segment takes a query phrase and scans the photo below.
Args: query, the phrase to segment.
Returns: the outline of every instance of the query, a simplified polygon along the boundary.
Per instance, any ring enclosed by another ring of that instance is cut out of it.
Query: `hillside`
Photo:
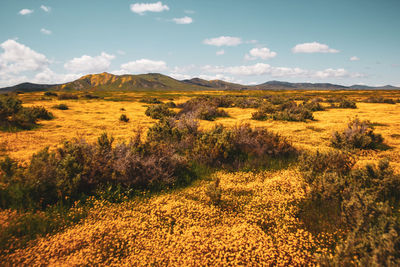
[[[76,90],[83,91],[90,90],[113,91],[145,91],[150,89],[153,90],[203,90],[208,89],[201,86],[194,85],[190,86],[172,78],[161,74],[154,73],[135,75],[115,75],[105,72],[100,74],[92,74],[84,76],[79,79],[72,82],[57,86],[53,89],[60,90]]]
[[[23,83],[13,86],[2,88],[0,88],[0,92],[15,92],[19,91],[24,92],[46,91],[46,90],[55,86],[57,85],[51,84],[37,84],[26,82],[28,83]]]

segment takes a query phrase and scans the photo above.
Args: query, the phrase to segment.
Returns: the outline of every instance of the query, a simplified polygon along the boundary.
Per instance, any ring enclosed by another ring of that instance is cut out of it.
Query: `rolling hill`
[[[70,91],[74,90],[81,91],[176,91],[218,90],[312,90],[400,90],[400,88],[389,85],[378,87],[374,87],[362,85],[345,86],[328,83],[294,83],[279,81],[271,81],[256,85],[244,85],[218,80],[207,80],[196,78],[180,81],[165,75],[154,73],[134,75],[116,75],[104,72],[99,74],[92,74],[86,75],[74,81],[62,84],[44,84],[24,83],[13,86],[0,89],[0,92],[21,92],[44,91],[52,90],[59,91]]]

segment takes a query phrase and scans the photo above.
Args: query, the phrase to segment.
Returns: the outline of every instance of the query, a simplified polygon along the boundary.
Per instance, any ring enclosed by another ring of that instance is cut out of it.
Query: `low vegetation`
[[[45,109],[45,108],[40,106],[26,107],[22,107],[22,101],[12,96],[0,96],[0,129],[7,131],[28,130],[38,126],[37,121],[40,120],[50,120],[54,118],[53,114]]]
[[[76,100],[78,99],[78,95],[71,93],[61,93],[58,95],[58,99],[61,100]]]
[[[347,128],[342,132],[334,131],[331,141],[331,145],[336,148],[347,149],[376,149],[382,146],[383,141],[383,137],[379,134],[374,134],[374,128],[369,121],[362,121],[357,118],[348,123]]]
[[[311,231],[331,231],[337,229],[346,229],[345,234],[330,253],[321,256],[320,261],[323,265],[377,265],[394,266],[400,264],[400,254],[398,249],[400,245],[400,226],[398,222],[398,205],[400,198],[398,194],[400,187],[400,175],[395,174],[387,160],[381,160],[377,166],[369,164],[362,168],[354,169],[354,158],[345,153],[335,152],[320,154],[303,155],[300,161],[305,183],[309,186],[309,192],[303,203],[303,210],[301,216]]]
[[[61,110],[67,110],[69,109],[68,105],[62,103],[60,104],[54,105],[53,108]]]

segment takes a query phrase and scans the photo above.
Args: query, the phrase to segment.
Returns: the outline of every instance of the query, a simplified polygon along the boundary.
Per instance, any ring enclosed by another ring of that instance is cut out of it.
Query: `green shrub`
[[[155,105],[149,106],[145,112],[145,114],[153,119],[161,119],[166,117],[170,117],[176,115],[176,113],[168,108],[169,107],[164,104],[157,104],[159,105]]]
[[[62,93],[58,95],[58,99],[61,100],[76,100],[78,99],[78,95],[70,93]]]
[[[178,113],[178,117],[185,115],[193,116],[198,119],[213,121],[218,117],[227,117],[228,115],[224,110],[218,109],[219,104],[217,98],[200,97],[194,98],[187,101],[187,102],[183,103],[178,106],[182,110]]]
[[[300,217],[311,230],[328,231],[335,231],[338,227],[347,230],[332,252],[321,256],[319,264],[326,265],[343,266],[352,265],[368,265],[372,263],[377,266],[396,265],[400,262],[400,226],[397,210],[400,199],[400,175],[394,173],[387,160],[381,160],[377,166],[369,164],[360,169],[350,170],[354,164],[354,159],[346,155],[331,152],[331,155],[316,154],[303,156],[300,168],[304,173],[304,181],[308,187],[307,195],[301,206]],[[346,166],[343,170],[342,165]]]
[[[5,130],[31,129],[38,125],[36,123],[38,119],[50,120],[54,116],[43,107],[23,107],[21,101],[15,97],[11,96],[0,96],[0,128]]]
[[[129,119],[126,114],[121,114],[120,118],[119,119],[120,121],[125,122],[129,122]]]
[[[146,97],[139,100],[139,102],[140,102],[148,104],[160,104],[162,103],[159,99],[150,97]]]
[[[340,108],[356,109],[357,107],[356,103],[354,102],[355,101],[349,100],[344,99],[340,101],[337,107]]]
[[[40,106],[35,106],[31,107],[25,108],[25,112],[27,112],[31,114],[33,118],[45,120],[50,120],[54,118],[53,114],[45,109],[44,107]]]
[[[375,134],[373,131],[374,129],[369,121],[361,121],[357,118],[348,123],[347,127],[344,131],[340,133],[336,131],[333,135],[331,139],[331,145],[336,148],[349,149],[356,149],[354,148],[363,149],[377,149],[383,142],[383,137],[379,134]]]
[[[386,98],[378,96],[372,96],[366,99],[365,100],[366,103],[381,103],[392,104],[396,104],[396,101],[394,99],[390,98]]]
[[[53,96],[57,97],[59,95],[57,93],[49,91],[48,91],[44,93],[44,96],[48,96],[49,97]]]
[[[271,159],[286,159],[296,154],[296,150],[283,138],[262,128],[258,128],[252,129],[247,123],[230,129],[220,125],[215,126],[214,128],[206,132],[202,132],[196,140],[192,151],[193,155],[192,158],[201,163],[215,167],[221,166],[236,169],[246,165],[252,167],[266,166]]]
[[[61,110],[68,110],[69,108],[66,104],[60,103],[62,104],[54,105],[53,108]]]

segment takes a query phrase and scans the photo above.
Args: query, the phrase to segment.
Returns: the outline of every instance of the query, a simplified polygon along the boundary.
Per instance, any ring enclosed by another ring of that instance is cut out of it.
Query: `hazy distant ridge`
[[[400,87],[396,87],[389,85],[380,87],[376,87],[361,85],[344,86],[330,83],[293,83],[281,81],[270,81],[257,85],[244,85],[218,80],[207,80],[196,78],[180,81],[165,75],[154,73],[134,75],[115,75],[106,72],[98,74],[92,74],[86,75],[74,81],[62,84],[45,84],[23,83],[13,86],[0,89],[1,92],[13,92],[18,91],[25,92],[55,90],[66,91],[73,90],[86,91],[90,90],[94,91],[98,90],[105,91],[147,91],[161,90],[165,91],[172,90],[184,91],[199,90],[296,90],[300,89],[317,90],[400,90]]]

